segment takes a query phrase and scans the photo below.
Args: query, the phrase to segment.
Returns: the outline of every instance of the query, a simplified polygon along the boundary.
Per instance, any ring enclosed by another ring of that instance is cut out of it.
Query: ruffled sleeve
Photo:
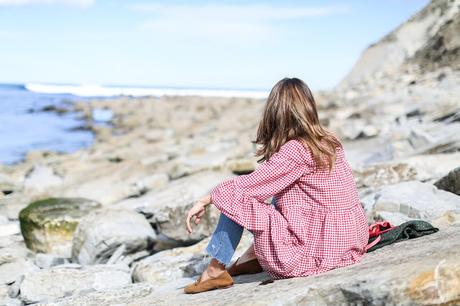
[[[313,163],[302,144],[297,140],[290,140],[282,145],[279,151],[273,154],[269,160],[266,160],[258,166],[256,170],[249,174],[239,176],[225,180],[212,189],[210,194],[213,204],[223,213],[231,219],[245,228],[252,231],[257,230],[264,230],[269,224],[269,214],[273,212],[273,207],[265,202],[265,200],[281,191],[296,181],[303,175],[309,172],[313,171]]]

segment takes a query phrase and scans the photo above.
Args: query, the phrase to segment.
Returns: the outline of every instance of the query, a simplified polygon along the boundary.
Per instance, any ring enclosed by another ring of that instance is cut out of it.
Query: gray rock
[[[370,217],[378,219],[381,212],[386,212],[385,219],[398,225],[397,220],[401,220],[401,214],[406,216],[411,219],[419,219],[431,221],[440,217],[447,211],[460,212],[460,197],[449,192],[438,189],[431,184],[414,181],[408,181],[395,184],[382,186],[370,194],[361,199],[365,209]],[[396,218],[393,219],[389,213],[396,213]]]
[[[349,119],[343,122],[340,122],[340,128],[338,131],[339,135],[343,137],[344,139],[353,140],[357,139],[362,138],[372,137],[378,135],[379,131],[377,128],[363,119]]]
[[[0,216],[0,225],[8,224],[9,220],[7,216],[1,215]]]
[[[9,286],[4,284],[1,284],[0,287],[0,302],[4,300],[5,298],[9,296],[8,294],[9,290]]]
[[[199,226],[195,227],[193,232],[190,236],[185,229],[184,219],[186,214],[196,201],[210,192],[212,188],[225,179],[234,175],[230,172],[204,171],[172,181],[165,189],[155,192],[149,192],[138,198],[129,199],[118,203],[116,207],[121,207],[129,209],[135,209],[148,216],[150,221],[157,231],[158,236],[158,240],[162,242],[161,246],[157,244],[156,248],[161,249],[169,248],[196,242],[210,235],[213,231],[219,215],[219,211],[213,206],[209,207]]]
[[[122,256],[114,262],[119,263],[123,263],[127,265],[131,266],[133,262],[138,261],[142,259],[147,257],[152,254],[152,251],[150,250],[144,250],[142,251]]]
[[[151,248],[156,238],[155,232],[143,215],[129,210],[103,210],[91,213],[81,220],[76,230],[73,241],[72,254],[72,258],[82,264],[106,263],[118,249],[121,250],[117,256],[127,255]]]
[[[453,20],[458,20],[458,14],[459,10],[456,1],[441,0],[443,1],[431,1],[428,5],[406,22],[387,35],[378,42],[368,47],[363,53],[349,74],[340,83],[339,88],[343,90],[348,88],[353,89],[354,87],[371,84],[376,80],[382,80],[389,76],[399,77],[404,71],[404,64],[414,62],[415,66],[426,69],[427,65],[433,66],[440,62],[445,55],[443,52],[439,54],[440,59],[426,56],[427,53],[440,52],[444,49],[443,45],[448,44],[451,40],[443,42],[442,38],[437,37],[438,34],[444,36],[445,26],[456,22]],[[450,61],[443,64],[449,66],[453,60],[449,57]],[[387,61],[380,61],[384,56]],[[413,59],[421,58],[422,62]],[[406,84],[409,80],[400,83]]]
[[[8,196],[15,193],[20,191],[23,189],[21,185],[17,181],[13,179],[8,175],[4,173],[0,170],[0,198],[3,196]]]
[[[20,275],[15,281],[14,283],[10,285],[8,293],[9,297],[14,298],[18,297],[19,295],[20,288],[20,284],[21,284],[24,278],[24,275]]]
[[[154,291],[153,286],[146,283],[141,283],[137,284],[133,284],[119,288],[87,293],[81,293],[70,297],[59,299],[54,302],[44,304],[40,303],[36,304],[36,306],[63,306],[86,305],[111,306],[118,305],[125,305],[130,302],[147,296]]]
[[[358,168],[353,171],[353,174],[358,187],[372,187],[391,184],[397,183],[402,181],[406,181],[415,179],[417,175],[417,169],[414,168],[405,163],[380,163]]]
[[[11,235],[20,234],[20,231],[19,222],[15,221],[16,222],[10,222],[6,224],[0,224],[0,236],[7,236]]]
[[[31,272],[26,274],[20,288],[21,299],[27,303],[42,302],[51,302],[57,299],[85,292],[100,291],[117,288],[121,288],[131,283],[130,271],[128,267],[124,265],[96,265],[81,268],[77,268],[60,266],[49,269]]]
[[[4,215],[5,216],[10,220],[17,220],[19,215],[19,213],[22,209],[26,207],[28,202],[29,202],[28,197],[28,195],[24,194],[14,194],[14,195],[2,198],[0,196],[0,214]]]
[[[183,294],[181,286],[172,291],[154,292],[148,296],[131,301],[128,305],[136,306],[151,305],[171,305],[172,301],[174,305],[286,305],[456,305],[460,299],[460,286],[458,286],[460,267],[458,260],[460,256],[460,227],[451,227],[434,234],[390,245],[365,255],[360,263],[330,271],[319,275],[281,280],[265,285],[260,283],[268,278],[264,273],[248,276],[235,277],[235,286],[228,289],[211,291],[202,294],[190,295]]]
[[[35,257],[35,265],[43,269],[51,268],[51,267],[64,264],[67,263],[67,259],[58,255],[54,254],[37,253]]]
[[[83,216],[100,207],[99,203],[83,198],[51,198],[31,203],[19,213],[21,231],[28,248],[36,252],[53,253],[66,257],[70,257],[71,251],[73,234],[77,226],[79,221]]]
[[[35,193],[39,194],[44,192],[52,188],[55,188],[62,184],[62,178],[54,173],[53,169],[49,167],[41,165],[36,165],[27,175],[24,182],[25,191],[29,193]]]
[[[5,306],[20,306],[24,304],[19,300],[13,297],[15,297],[16,296],[12,296],[10,292],[11,292],[11,287],[7,285],[0,285],[0,305]]]
[[[437,187],[437,188],[451,192],[455,194],[460,195],[460,167],[457,167],[451,171],[445,176],[441,178],[433,184]]]
[[[0,284],[10,284],[14,282],[17,278],[31,271],[39,270],[34,264],[33,264],[31,260],[25,259],[18,259],[10,262],[6,262],[0,263]]]
[[[6,297],[3,302],[5,306],[21,306],[25,304],[21,301],[21,300],[13,298],[7,297]]]
[[[22,259],[30,257],[33,257],[33,253],[25,247],[23,241],[16,238],[21,236],[14,235],[16,236],[2,237],[7,239],[2,239],[0,245],[0,264],[13,261],[18,259]]]
[[[257,167],[257,159],[255,158],[251,158],[247,158],[231,159],[226,162],[226,167],[236,174],[247,174],[253,172]]]
[[[460,152],[454,152],[456,153],[442,154],[431,154],[419,155],[413,156],[396,161],[395,162],[408,165],[412,169],[416,170],[416,175],[413,180],[426,181],[433,181],[433,182],[442,177],[452,169],[458,166],[460,159]]]
[[[134,282],[148,282],[155,286],[156,290],[164,291],[172,287],[171,284],[183,281],[184,283],[191,282],[192,278],[202,273],[209,262],[210,258],[206,254],[205,249],[209,241],[209,237],[192,246],[175,248],[170,250],[161,251],[134,264],[132,275]],[[238,246],[234,256],[235,259],[240,256],[252,243],[252,234],[244,230],[244,234]]]
[[[460,123],[456,122],[446,125],[442,125],[436,124],[423,126],[423,130],[419,130],[416,132],[413,130],[408,140],[415,151],[410,152],[411,155],[429,153],[429,154],[438,153],[445,153],[458,151],[460,148]]]
[[[65,197],[83,197],[92,199],[100,203],[105,206],[118,202],[129,197],[136,197],[145,193],[147,188],[155,188],[163,186],[165,182],[165,178],[160,176],[152,177],[151,169],[146,168],[139,160],[125,160],[114,152],[113,147],[101,156],[105,161],[95,160],[91,162],[66,165],[72,169],[76,166],[76,169],[67,174],[63,186],[56,190],[57,195]],[[134,147],[128,147],[125,149],[134,150],[138,150]],[[121,158],[120,162],[115,161]]]
[[[211,150],[211,145],[205,147],[204,152],[189,152],[175,159],[173,168],[171,171],[170,175],[172,179],[177,179],[184,176],[189,176],[200,171],[211,170],[218,170],[222,168],[226,165],[226,161],[234,157],[239,154],[239,147],[229,143],[227,144],[218,146]],[[215,147],[218,144],[214,144]]]

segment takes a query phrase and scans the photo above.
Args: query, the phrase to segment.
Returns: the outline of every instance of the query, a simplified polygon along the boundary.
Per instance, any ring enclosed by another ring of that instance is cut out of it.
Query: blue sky
[[[314,90],[333,87],[349,71],[363,50],[403,22],[429,2],[425,0],[338,1],[174,1],[32,0],[0,0],[0,83],[25,83],[30,82],[188,87],[211,88],[269,89],[278,80],[286,76],[303,78]]]

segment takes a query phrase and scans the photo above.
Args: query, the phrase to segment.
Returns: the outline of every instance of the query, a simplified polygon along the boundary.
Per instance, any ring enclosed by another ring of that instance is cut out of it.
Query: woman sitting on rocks
[[[285,78],[277,83],[270,92],[258,129],[255,143],[262,146],[256,153],[261,163],[252,173],[235,177],[221,182],[191,208],[186,217],[187,231],[192,233],[191,222],[198,224],[208,205],[214,204],[221,212],[220,220],[206,250],[212,258],[209,265],[196,282],[185,287],[185,293],[195,293],[233,286],[232,276],[265,271],[274,279],[313,275],[359,262],[364,254],[368,239],[368,227],[366,215],[360,203],[357,188],[341,142],[322,126],[318,118],[315,100],[309,88],[302,80],[295,78]],[[254,235],[254,244],[226,271],[242,235],[244,227]],[[266,203],[271,197],[272,203]]]

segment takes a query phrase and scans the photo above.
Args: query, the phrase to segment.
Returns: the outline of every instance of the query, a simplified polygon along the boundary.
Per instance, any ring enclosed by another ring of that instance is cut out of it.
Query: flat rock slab
[[[333,270],[317,276],[280,280],[264,285],[260,283],[268,277],[263,273],[251,276],[235,278],[235,285],[228,289],[211,291],[194,295],[183,294],[181,287],[170,293],[153,293],[147,297],[132,301],[128,305],[136,306],[147,305],[261,305],[423,305],[444,304],[455,305],[460,303],[460,238],[460,227],[450,227],[437,233],[419,238],[393,244],[367,254],[359,264]]]
[[[6,260],[0,263],[0,284],[9,284],[13,283],[16,279],[30,271],[33,271],[39,269],[33,263],[31,259],[20,259],[22,258],[8,260],[8,258],[3,258]]]
[[[382,217],[391,223],[396,225],[400,223],[399,219],[422,219],[430,222],[439,218],[449,211],[456,213],[460,213],[460,197],[450,192],[444,191],[429,183],[424,183],[417,181],[408,181],[395,184],[381,186],[372,193],[362,198],[361,200],[367,213],[372,217],[377,218]]]
[[[21,299],[27,303],[42,302],[51,302],[57,299],[85,292],[102,291],[115,288],[121,288],[131,283],[131,278],[129,268],[125,265],[98,265],[83,267],[72,265],[66,266],[61,266],[27,273],[20,287],[20,291]]]
[[[132,284],[121,288],[105,290],[105,291],[92,292],[88,294],[81,294],[65,298],[63,298],[51,303],[44,303],[34,304],[37,306],[61,306],[90,305],[104,306],[105,305],[109,306],[116,305],[125,305],[131,301],[147,296],[153,292],[153,287],[146,283],[142,283],[138,284]]]

